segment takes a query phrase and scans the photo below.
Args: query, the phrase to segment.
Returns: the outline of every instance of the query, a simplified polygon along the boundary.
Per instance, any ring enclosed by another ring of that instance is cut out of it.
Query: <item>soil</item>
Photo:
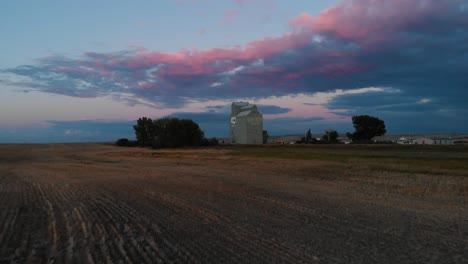
[[[417,190],[405,188],[416,182],[424,185],[424,179],[451,176],[418,175],[393,172],[363,171],[350,170],[347,166],[320,160],[301,160],[245,157],[231,154],[227,149],[199,149],[159,151],[139,148],[122,148],[101,144],[52,144],[48,145],[0,145],[0,263],[457,263],[468,263],[468,200],[465,193],[439,192],[433,196],[419,196]],[[465,184],[467,179],[454,177],[452,183]]]

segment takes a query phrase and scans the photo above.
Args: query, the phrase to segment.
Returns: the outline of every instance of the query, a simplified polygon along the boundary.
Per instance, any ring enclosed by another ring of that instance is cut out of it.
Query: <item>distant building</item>
[[[230,142],[233,144],[263,144],[263,117],[255,105],[244,102],[233,102],[232,107],[230,121]]]
[[[384,135],[382,136],[377,136],[371,139],[373,142],[378,143],[395,143],[404,144],[402,143],[403,141],[401,140],[405,140],[407,139],[398,135]],[[409,144],[411,143],[407,143],[405,144]]]
[[[432,145],[454,145],[454,143],[453,139],[445,137],[423,137],[419,138],[415,138],[417,139],[413,140],[413,144]]]
[[[301,141],[304,137],[304,135],[285,135],[283,136],[270,136],[269,140],[269,143],[282,144],[294,144],[297,142],[301,142]]]
[[[399,144],[413,144],[413,139],[412,139],[408,137],[402,137],[398,139],[397,142]]]
[[[375,137],[374,136],[373,141],[377,143],[380,142],[391,142],[399,144],[408,145],[454,145],[454,140],[450,136],[438,135],[416,135],[410,136],[388,135],[383,136]]]
[[[417,138],[413,140],[412,141],[413,144],[422,145],[432,145],[434,142],[434,140],[430,138],[426,137],[420,137],[418,138]]]

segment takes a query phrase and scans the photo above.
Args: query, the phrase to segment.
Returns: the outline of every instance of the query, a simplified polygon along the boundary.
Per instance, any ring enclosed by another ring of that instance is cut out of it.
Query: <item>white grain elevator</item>
[[[231,144],[263,144],[263,117],[261,113],[257,109],[256,105],[245,102],[233,102],[232,104],[230,120],[230,140]]]

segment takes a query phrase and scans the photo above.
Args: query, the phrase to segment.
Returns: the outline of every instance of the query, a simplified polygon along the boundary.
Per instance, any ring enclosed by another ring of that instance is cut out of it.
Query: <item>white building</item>
[[[414,144],[419,145],[454,145],[454,140],[450,137],[442,135],[437,135],[433,136],[429,135],[423,136],[424,135],[415,136],[417,135],[411,136],[386,135],[384,136],[374,137],[373,140],[375,142],[391,142],[399,144],[410,145]]]
[[[421,137],[413,140],[413,144],[430,145],[454,145],[454,143],[453,139],[444,137]]]
[[[418,137],[420,138],[416,138],[412,140],[413,144],[422,145],[432,145],[434,142],[434,140],[430,138],[426,137]]]
[[[398,139],[397,142],[399,144],[413,144],[413,139],[412,139],[408,137],[402,137]]]
[[[263,144],[263,117],[255,105],[244,102],[233,102],[230,120],[230,142],[233,144]]]

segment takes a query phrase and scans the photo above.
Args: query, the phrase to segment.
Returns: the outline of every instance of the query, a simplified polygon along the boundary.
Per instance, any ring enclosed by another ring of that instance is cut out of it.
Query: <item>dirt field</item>
[[[228,147],[180,150],[157,150],[134,148],[121,148],[100,144],[55,144],[51,145],[0,145],[0,263],[291,263],[468,263],[468,148],[398,148],[346,146],[274,147]]]

